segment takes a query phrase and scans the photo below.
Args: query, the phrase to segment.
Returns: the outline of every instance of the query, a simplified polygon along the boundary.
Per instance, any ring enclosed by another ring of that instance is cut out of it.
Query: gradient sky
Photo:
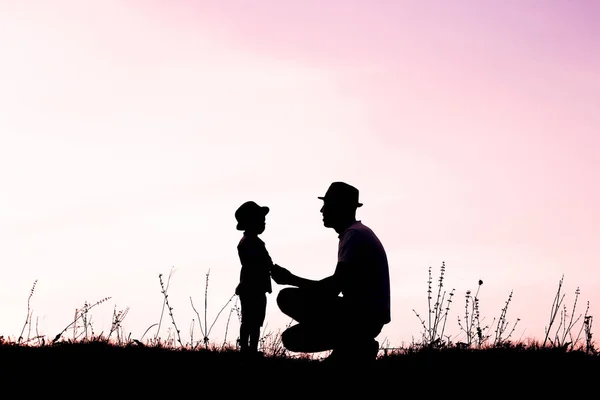
[[[437,279],[442,262],[446,263],[445,289],[456,291],[445,333],[461,339],[457,318],[464,316],[464,294],[483,280],[479,301],[484,324],[491,325],[514,290],[506,318],[511,325],[520,317],[513,339],[543,338],[559,280],[564,273],[565,304],[571,311],[577,286],[581,291],[576,314],[583,313],[588,300],[592,316],[600,305],[598,262],[600,254],[600,24],[600,3],[593,1],[499,1],[281,1],[107,0],[100,2],[68,1],[0,0],[0,268],[0,336],[18,336],[25,321],[32,282],[39,280],[30,303],[39,333],[52,337],[70,323],[76,308],[108,296],[112,298],[92,311],[95,332],[109,331],[113,310],[130,309],[122,327],[136,339],[159,320],[163,301],[158,276],[174,269],[169,290],[174,316],[186,342],[195,315],[189,300],[203,313],[205,278],[209,272],[208,317],[209,325],[233,294],[239,275],[234,211],[243,201],[254,200],[271,208],[263,238],[274,261],[300,275],[317,280],[334,272],[337,254],[337,233],[322,226],[319,197],[332,181],[343,180],[358,187],[363,205],[356,216],[377,233],[388,252],[392,285],[392,319],[378,339],[393,347],[420,338],[422,329],[413,309],[426,316],[428,267]],[[234,342],[239,327],[235,313],[226,325],[232,301],[215,323],[210,339]],[[269,297],[265,331],[277,332],[290,322],[275,306],[277,284]],[[161,336],[167,336],[170,321],[165,315]]]

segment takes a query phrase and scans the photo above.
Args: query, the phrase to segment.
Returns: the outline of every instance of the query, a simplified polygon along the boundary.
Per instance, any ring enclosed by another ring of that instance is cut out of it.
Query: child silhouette
[[[260,206],[253,201],[247,201],[236,210],[235,215],[237,222],[236,229],[244,232],[242,237],[237,246],[238,253],[241,264],[240,279],[234,293],[239,296],[241,307],[241,319],[239,343],[241,352],[246,353],[258,353],[258,346],[260,331],[265,319],[267,301],[266,294],[272,292],[271,278],[270,273],[273,263],[264,242],[257,236],[264,232],[266,226],[265,217],[269,211],[268,207]]]

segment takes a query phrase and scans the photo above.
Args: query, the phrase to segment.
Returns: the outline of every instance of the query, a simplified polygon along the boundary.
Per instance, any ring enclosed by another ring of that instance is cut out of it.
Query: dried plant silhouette
[[[28,297],[27,304],[27,313],[24,324],[18,339],[18,343],[21,343],[23,340],[23,335],[25,330],[29,325],[29,329],[28,333],[27,338],[24,342],[29,342],[30,338],[31,328],[31,320],[33,312],[31,308],[31,299],[33,296],[37,282],[37,278],[33,284]]]
[[[85,335],[84,340],[88,340],[88,330],[92,331],[91,332],[92,336],[94,336],[93,331],[91,328],[91,320],[89,316],[90,310],[99,305],[111,299],[111,297],[105,297],[92,304],[91,304],[86,301],[84,302],[84,306],[80,309],[75,309],[75,316],[72,322],[70,323],[60,332],[53,338],[52,343],[56,343],[70,327],[73,332],[73,336],[72,340],[77,341],[81,335]],[[78,325],[81,319],[83,325],[81,326]],[[82,328],[82,331],[78,333],[78,328]]]
[[[429,277],[427,282],[428,284],[427,294],[428,314],[426,322],[413,308],[413,311],[419,319],[423,328],[422,337],[422,345],[429,347],[438,347],[449,343],[449,337],[444,342],[444,334],[447,320],[454,293],[454,289],[452,289],[446,298],[447,291],[444,288],[445,262],[443,262],[440,268],[440,275],[438,279],[438,288],[435,300],[432,306],[433,294],[432,283],[433,283],[431,266],[428,270]],[[447,302],[444,308],[444,301]]]
[[[200,316],[193,304],[192,298],[190,295],[190,302],[192,307],[198,318],[198,322],[199,326],[202,336],[202,342],[206,348],[209,344],[209,337],[212,330],[219,317],[223,311],[231,302],[236,295],[232,295],[222,308],[220,309],[212,323],[208,329],[206,328],[208,325],[207,315],[208,305],[208,292],[210,269],[206,274],[205,288],[204,297],[205,300],[204,305],[204,329],[202,325]],[[193,345],[193,336],[191,341]],[[229,324],[229,318],[228,321],[227,328]],[[199,345],[199,341],[196,346]]]
[[[456,346],[463,348],[503,347],[514,345],[512,337],[521,319],[517,317],[512,326],[507,316],[509,307],[514,298],[512,289],[498,317],[494,317],[490,325],[482,325],[484,319],[480,313],[480,304],[479,293],[484,281],[480,280],[474,295],[470,289],[465,292],[465,300],[464,315],[458,318],[458,326],[460,331],[464,336],[464,341],[455,341],[459,336],[444,335],[454,289],[448,293],[444,288],[446,265],[442,263],[438,280],[437,291],[434,298],[432,271],[430,266],[427,291],[428,317],[426,321],[414,308],[413,311],[421,323],[422,328],[420,346],[430,348]],[[580,288],[576,289],[573,305],[569,314],[567,307],[564,303],[565,295],[562,291],[564,274],[559,281],[558,288],[551,309],[549,325],[545,329],[545,336],[542,343],[532,342],[533,347],[548,348],[562,348],[566,350],[584,349],[586,353],[593,354],[597,352],[594,346],[591,329],[594,318],[589,314],[589,300],[583,314],[576,315],[578,299],[581,293]],[[573,329],[582,321],[576,334]],[[494,328],[493,335],[489,332]]]
[[[576,289],[573,304],[570,314],[568,313],[567,305],[563,303],[566,294],[561,293],[564,279],[564,274],[559,281],[558,288],[551,307],[549,324],[545,329],[545,336],[542,345],[544,346],[549,342],[552,346],[556,347],[572,349],[580,343],[582,332],[585,332],[585,347],[587,352],[592,351],[591,340],[592,342],[591,334],[592,316],[588,315],[589,309],[589,302],[588,300],[585,312],[576,316],[576,310],[579,296],[581,292],[578,286]],[[576,336],[573,336],[573,328],[581,319],[583,315],[583,322]],[[552,328],[556,321],[557,316],[559,317],[558,324],[555,329],[554,334],[552,334]]]
[[[468,347],[469,347],[475,343],[479,349],[489,338],[488,330],[484,333],[485,329],[489,330],[489,326],[482,327],[481,324],[484,318],[481,318],[479,304],[479,294],[483,281],[479,280],[475,295],[472,294],[471,290],[467,290],[465,296],[465,308],[464,323],[459,315],[458,320],[458,324],[461,331],[465,333],[466,337],[466,342],[463,343]]]

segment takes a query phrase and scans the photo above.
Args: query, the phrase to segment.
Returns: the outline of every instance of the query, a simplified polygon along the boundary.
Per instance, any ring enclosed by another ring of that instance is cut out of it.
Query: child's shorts
[[[242,322],[244,325],[257,326],[262,326],[264,322],[266,313],[266,293],[245,293],[240,295]]]

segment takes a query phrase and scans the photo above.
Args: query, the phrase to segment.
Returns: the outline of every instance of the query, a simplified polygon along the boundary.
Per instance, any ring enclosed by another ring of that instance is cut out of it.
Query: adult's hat
[[[327,191],[323,197],[317,197],[325,201],[330,201],[334,203],[350,205],[358,207],[361,207],[363,204],[359,202],[359,192],[357,188],[344,182],[333,182],[329,187]]]
[[[238,222],[236,228],[238,230],[245,230],[245,223],[251,218],[257,216],[263,216],[267,215],[269,211],[269,207],[263,206],[259,206],[256,202],[252,201],[247,201],[238,208],[235,213],[235,217]]]

